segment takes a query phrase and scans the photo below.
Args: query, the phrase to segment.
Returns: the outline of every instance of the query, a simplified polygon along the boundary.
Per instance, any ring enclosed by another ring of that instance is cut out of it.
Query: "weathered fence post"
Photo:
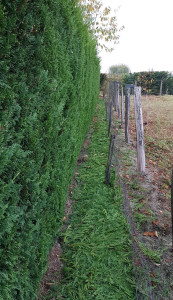
[[[144,138],[143,119],[142,113],[141,98],[141,87],[134,87],[134,101],[135,111],[136,127],[137,145],[137,168],[140,173],[145,173],[145,155],[144,142]]]
[[[121,87],[121,128],[123,128],[124,116],[124,101],[123,88],[123,84]]]
[[[113,103],[113,106],[116,112],[117,107],[116,100],[116,90],[115,81],[113,81],[113,95],[112,99]]]
[[[106,175],[105,178],[106,176],[105,180],[105,183],[108,184],[110,183],[110,176],[111,170],[112,158],[114,150],[115,139],[115,135],[111,135],[110,142],[109,151],[108,158],[108,162],[105,175]]]
[[[106,80],[104,80],[103,93],[103,98],[105,98],[106,92]]]
[[[118,116],[120,119],[120,112],[119,97],[119,82],[115,82],[115,90],[116,104],[116,111],[118,112]]]
[[[107,98],[104,98],[105,102],[105,111],[106,123],[108,119],[108,102]]]
[[[113,99],[114,90],[114,86],[113,81],[109,81],[109,95],[108,95],[111,100]]]
[[[160,96],[162,96],[162,90],[163,84],[163,80],[161,80],[160,87]]]
[[[108,96],[110,99],[112,94],[111,85],[111,81],[109,81],[108,84]]]
[[[171,216],[172,230],[172,251],[173,249],[173,169],[172,171],[171,186]]]
[[[126,87],[125,96],[125,140],[128,144],[130,142],[129,131],[129,120],[130,104],[130,87]]]
[[[146,94],[146,111],[147,109],[146,116],[146,123],[143,124],[148,125],[149,121],[149,102],[148,91]]]
[[[108,132],[108,137],[110,134],[111,126],[112,122],[112,118],[113,104],[111,100],[110,104],[109,115],[109,119]]]
[[[173,171],[172,169],[172,173],[171,186],[171,218],[172,220],[171,219],[172,223],[172,250],[173,248]]]

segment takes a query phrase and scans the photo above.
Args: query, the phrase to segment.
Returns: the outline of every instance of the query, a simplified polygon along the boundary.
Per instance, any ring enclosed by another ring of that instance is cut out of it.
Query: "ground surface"
[[[173,289],[172,285],[173,279],[173,264],[171,230],[171,213],[170,194],[171,172],[172,167],[173,125],[172,113],[173,109],[173,97],[169,96],[165,97],[145,96],[142,100],[145,135],[146,165],[146,172],[144,176],[140,176],[136,170],[136,142],[135,123],[133,111],[133,98],[131,102],[130,133],[130,144],[126,144],[124,140],[124,129],[120,129],[115,112],[116,125],[111,129],[119,132],[116,139],[116,168],[121,182],[125,200],[124,201],[125,211],[129,223],[131,234],[133,254],[132,260],[136,275],[137,299],[165,299],[173,300]],[[61,261],[62,250],[59,243],[56,243],[50,254],[50,262],[48,270],[43,279],[41,290],[40,299],[63,299],[52,295],[50,297],[50,291],[56,282],[62,280],[62,259]],[[85,144],[78,162],[79,167],[84,162],[88,160],[86,150],[91,140],[87,138]],[[72,209],[71,197],[69,197],[67,203],[65,221]],[[75,178],[68,192],[73,193],[73,187],[78,185]],[[75,171],[76,177],[79,171]],[[90,298],[80,298],[84,300]],[[96,117],[95,123],[98,121]],[[134,299],[130,297],[126,299]]]
[[[60,243],[64,253],[56,242],[50,254],[49,268],[43,279],[41,287],[41,291],[39,299],[84,299],[108,299],[113,300],[124,299],[135,300],[135,287],[132,260],[131,257],[132,253],[130,243],[130,238],[128,230],[128,226],[122,208],[122,194],[119,184],[115,185],[115,174],[113,166],[112,168],[110,185],[105,185],[105,171],[107,163],[109,144],[109,139],[107,135],[107,125],[105,121],[104,104],[103,100],[100,100],[96,115],[93,121],[90,132],[83,146],[74,175],[73,181],[70,187],[69,194],[64,221],[64,225],[60,233]],[[68,215],[72,208],[72,213]]]
[[[169,96],[160,97],[150,96],[142,98],[143,118],[145,134],[146,168],[146,172],[144,176],[140,176],[136,170],[137,163],[136,154],[136,135],[133,102],[133,96],[131,100],[130,129],[130,144],[126,144],[124,140],[124,130],[120,129],[117,138],[117,153],[120,177],[126,188],[129,201],[132,213],[132,218],[135,223],[135,242],[141,248],[137,250],[134,242],[134,250],[136,257],[135,263],[138,276],[138,280],[137,285],[143,289],[147,289],[151,284],[151,295],[147,295],[145,299],[173,299],[173,291],[172,287],[173,277],[172,235],[171,216],[171,174],[173,158],[172,148],[173,140],[173,121],[172,117],[173,105],[173,97]],[[146,274],[141,276],[150,283],[146,287],[140,283],[140,268],[144,268]],[[145,256],[144,260],[147,267],[142,266],[142,260],[137,253],[141,250]]]

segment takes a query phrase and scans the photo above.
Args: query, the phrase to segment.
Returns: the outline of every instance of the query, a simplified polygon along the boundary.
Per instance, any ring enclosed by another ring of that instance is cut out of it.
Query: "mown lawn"
[[[76,299],[80,300],[84,299],[88,300],[93,299],[100,300],[104,299],[111,300],[136,299],[135,294],[135,288],[132,270],[131,248],[127,222],[122,211],[122,196],[121,189],[115,185],[116,176],[112,167],[111,183],[108,187],[105,183],[105,174],[109,145],[109,139],[107,136],[107,125],[105,121],[104,104],[103,100],[99,100],[95,118],[92,125],[93,129],[90,138],[90,142],[87,148],[81,155],[85,156],[84,162],[79,166],[75,172],[75,179],[77,184],[72,193],[72,199],[74,202],[72,212],[67,222],[67,228],[60,234],[63,241],[63,254],[62,258],[64,266],[63,271],[63,278],[60,284],[56,284],[52,286],[52,290],[47,299],[67,299],[72,300]]]

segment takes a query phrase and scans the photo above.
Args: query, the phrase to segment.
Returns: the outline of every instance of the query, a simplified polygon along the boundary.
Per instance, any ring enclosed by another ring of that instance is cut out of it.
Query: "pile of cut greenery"
[[[109,144],[109,139],[106,132],[106,123],[104,119],[104,102],[100,100],[97,110],[97,115],[94,119],[92,126],[92,132],[89,145],[87,148],[87,154],[82,151],[81,156],[85,157],[84,162],[80,164],[75,172],[75,179],[77,184],[72,193],[72,200],[74,201],[72,213],[66,222],[66,228],[61,234],[63,241],[63,254],[62,258],[64,266],[63,271],[63,278],[60,284],[53,283],[49,295],[45,298],[54,299],[60,299],[64,298],[69,299],[112,299],[122,299],[135,299],[135,289],[134,280],[132,272],[131,249],[127,223],[122,210],[122,194],[119,186],[115,186],[115,174],[112,167],[111,182],[110,186],[104,183]]]

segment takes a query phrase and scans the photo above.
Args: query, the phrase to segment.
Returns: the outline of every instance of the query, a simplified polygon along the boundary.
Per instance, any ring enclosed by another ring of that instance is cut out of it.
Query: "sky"
[[[132,73],[142,71],[166,71],[173,72],[173,0],[102,0],[102,2],[105,6],[109,6],[113,9],[119,8],[116,14],[118,27],[125,26],[125,29],[119,33],[120,37],[119,44],[115,45],[112,53],[107,53],[103,50],[99,54],[101,61],[101,72],[108,72],[111,65],[124,64],[128,65]]]

